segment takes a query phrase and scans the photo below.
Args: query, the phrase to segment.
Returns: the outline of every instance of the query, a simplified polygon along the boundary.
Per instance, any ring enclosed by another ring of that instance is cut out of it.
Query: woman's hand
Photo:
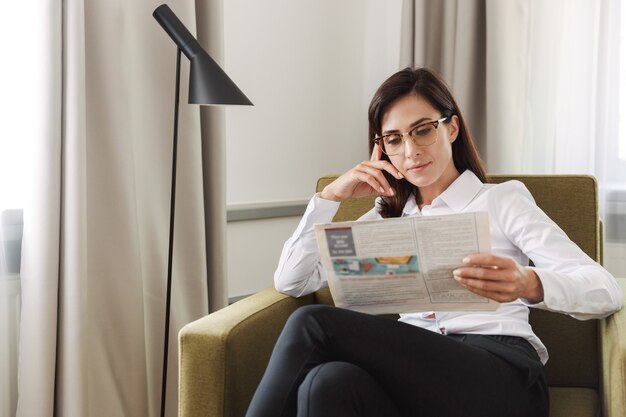
[[[543,301],[544,296],[542,283],[536,273],[530,268],[521,266],[511,258],[502,257],[491,254],[475,254],[467,257],[463,260],[466,266],[454,270],[454,278],[470,291],[499,302],[509,302],[521,298],[533,304]]]
[[[403,177],[399,170],[388,161],[381,159],[382,155],[382,151],[376,143],[373,149],[372,155],[370,160],[359,163],[357,166],[343,174],[330,184],[325,187],[321,193],[321,198],[336,201],[341,201],[346,198],[376,195],[393,196],[394,192],[382,171],[386,171],[398,179],[402,179]]]

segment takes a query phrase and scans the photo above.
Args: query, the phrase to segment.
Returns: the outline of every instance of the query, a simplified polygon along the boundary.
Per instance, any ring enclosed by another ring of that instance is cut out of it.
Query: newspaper
[[[491,252],[488,212],[469,213],[435,216],[397,218],[367,221],[315,224],[315,231],[323,265],[328,275],[328,282],[335,304],[339,307],[372,314],[383,314],[440,311],[492,311],[498,308],[499,303],[468,291],[453,278],[453,270],[463,265],[462,259],[469,254]]]

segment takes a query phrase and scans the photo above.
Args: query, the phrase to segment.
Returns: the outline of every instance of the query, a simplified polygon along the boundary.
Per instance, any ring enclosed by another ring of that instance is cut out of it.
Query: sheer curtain
[[[35,109],[31,121],[38,126],[31,155],[34,165],[31,199],[25,205],[22,268],[22,315],[19,359],[18,416],[158,416],[160,393],[168,227],[176,47],[150,14],[161,3],[145,0],[96,2],[81,0],[42,0],[37,7],[45,12],[42,23],[46,33],[39,96],[30,100]],[[177,414],[177,329],[208,312],[199,109],[181,102],[177,202],[168,393],[168,416]],[[171,1],[170,6],[193,31],[196,10],[193,0]],[[181,97],[185,97],[187,62],[183,64]]]
[[[620,5],[618,0],[595,2],[583,0],[511,0],[504,2],[492,0],[447,0],[439,2],[420,0],[406,0],[403,28],[403,52],[400,65],[429,66],[439,71],[451,85],[474,133],[490,173],[529,173],[591,174],[599,180],[601,194],[601,213],[611,238],[626,242],[626,231],[617,226],[626,219],[626,213],[615,215],[611,211],[611,202],[620,191],[626,189],[624,163],[618,156],[619,99]],[[612,259],[617,258],[609,243],[607,254]],[[615,274],[626,274],[616,266]]]
[[[586,174],[596,176],[600,187],[600,214],[605,222],[605,265],[614,275],[626,275],[620,242],[626,243],[626,219],[626,212],[611,202],[616,199],[626,200],[626,161],[618,159],[619,132],[620,2],[616,0],[593,2],[582,0],[560,0],[542,1],[518,0],[514,7],[499,2],[487,3],[487,33],[500,33],[494,42],[487,42],[487,68],[488,84],[499,87],[487,91],[488,132],[487,160],[491,172]]]

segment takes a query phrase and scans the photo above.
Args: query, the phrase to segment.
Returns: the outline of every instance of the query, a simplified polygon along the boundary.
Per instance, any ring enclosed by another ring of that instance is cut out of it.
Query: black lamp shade
[[[189,97],[188,102],[192,104],[217,105],[252,105],[251,102],[210,56],[206,52],[168,6],[164,3],[152,12],[154,17],[190,61]]]
[[[189,98],[188,102],[192,104],[219,105],[252,105],[252,103],[234,83],[221,68],[206,52],[202,51],[196,55],[190,62]]]

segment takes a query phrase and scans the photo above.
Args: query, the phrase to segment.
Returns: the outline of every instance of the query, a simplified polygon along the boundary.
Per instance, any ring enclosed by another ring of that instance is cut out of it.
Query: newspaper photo
[[[437,216],[411,217],[352,222],[340,222],[315,225],[315,231],[323,265],[328,275],[328,283],[336,306],[372,314],[388,314],[435,311],[492,311],[498,308],[499,303],[468,291],[453,278],[453,269],[463,266],[462,259],[469,254],[491,252],[488,212],[475,212]]]

